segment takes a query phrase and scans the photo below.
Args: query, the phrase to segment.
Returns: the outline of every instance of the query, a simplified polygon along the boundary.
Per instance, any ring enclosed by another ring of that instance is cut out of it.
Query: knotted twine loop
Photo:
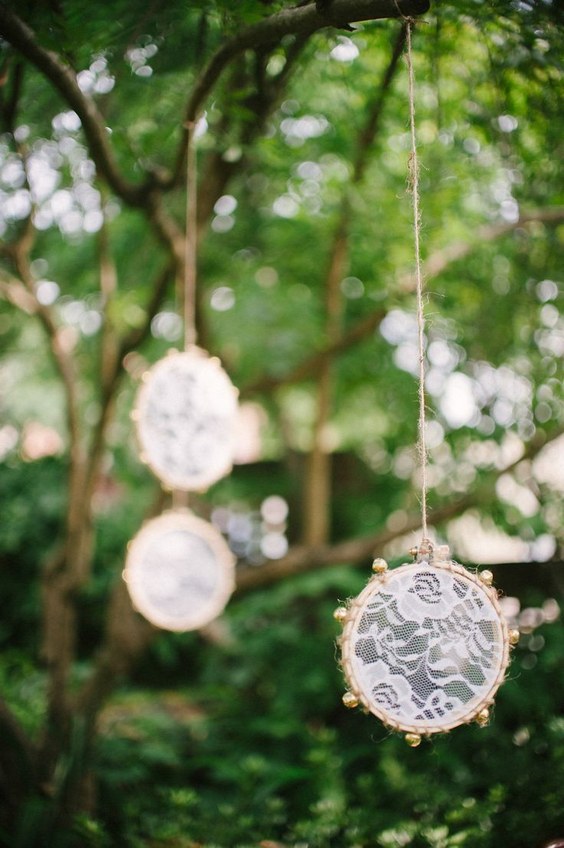
[[[405,15],[401,8],[397,0],[393,0],[395,6],[399,16],[406,22],[410,24],[415,24],[415,18]]]
[[[420,245],[421,237],[421,220],[419,186],[419,163],[418,159],[415,118],[415,90],[412,49],[412,29],[414,24],[411,19],[406,19],[406,60],[408,71],[408,88],[411,147],[408,169],[408,181],[412,200],[413,218],[417,312],[419,370],[418,381],[418,394],[419,408],[417,449],[420,463],[421,483],[421,509],[423,539],[421,549],[428,547],[427,532],[427,461],[426,428],[425,377],[425,317],[423,299],[423,280]]]

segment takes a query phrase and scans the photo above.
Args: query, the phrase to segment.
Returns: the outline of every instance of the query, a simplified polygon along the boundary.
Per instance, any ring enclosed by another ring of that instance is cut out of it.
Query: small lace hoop
[[[484,571],[485,579],[449,559],[432,558],[428,561],[405,564],[388,572],[384,560],[374,560],[382,564],[363,591],[337,616],[344,626],[341,642],[342,666],[349,690],[342,699],[347,706],[361,705],[392,729],[412,734],[415,745],[420,736],[449,731],[456,726],[476,720],[484,725],[497,690],[503,681],[509,658],[509,636],[506,622],[497,599],[497,592],[488,583],[492,574]]]
[[[184,491],[203,491],[230,471],[232,466],[237,412],[237,392],[217,358],[210,358],[206,352],[193,345],[189,350],[183,352],[171,351],[147,371],[137,395],[132,417],[135,423],[142,459],[168,489]]]
[[[167,511],[146,523],[129,544],[125,567],[123,574],[133,606],[154,625],[163,629],[181,632],[198,629],[210,623],[222,612],[234,588],[234,572],[235,558],[222,536],[212,525],[184,509]]]

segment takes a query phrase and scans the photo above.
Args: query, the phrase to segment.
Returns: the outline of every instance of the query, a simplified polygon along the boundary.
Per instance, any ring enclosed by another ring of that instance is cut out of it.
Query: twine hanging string
[[[197,339],[196,318],[197,249],[197,161],[195,139],[197,120],[186,123],[186,128],[189,134],[189,140],[187,148],[186,179],[186,222],[184,268],[184,283],[182,295],[184,331],[184,351],[196,344]]]
[[[197,120],[185,124],[189,137],[187,149],[186,174],[186,213],[184,248],[184,273],[183,280],[179,281],[179,290],[180,311],[183,319],[184,331],[184,352],[197,343],[196,312],[197,256],[197,163],[195,141],[195,136]],[[174,509],[189,508],[189,492],[175,488],[172,492],[172,503]]]
[[[423,281],[420,246],[421,234],[421,221],[419,187],[419,166],[415,122],[415,91],[412,50],[412,33],[413,21],[406,18],[406,59],[408,71],[408,86],[411,151],[409,161],[409,183],[412,200],[415,259],[418,341],[419,373],[418,397],[419,403],[418,434],[418,442],[417,446],[420,464],[421,484],[421,506],[423,539],[422,547],[428,546],[427,533],[427,461],[426,428],[425,375],[425,319],[423,297]]]

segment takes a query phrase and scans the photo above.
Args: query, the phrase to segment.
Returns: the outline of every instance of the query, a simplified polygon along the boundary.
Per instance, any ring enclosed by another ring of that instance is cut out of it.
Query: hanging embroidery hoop
[[[208,624],[222,612],[234,588],[234,572],[235,558],[220,533],[210,524],[186,510],[171,510],[146,523],[129,544],[125,567],[123,575],[134,607],[154,625],[163,629],[182,632],[200,628]]]
[[[343,672],[350,688],[343,697],[344,706],[355,707],[360,704],[392,729],[406,732],[406,741],[414,747],[420,744],[422,736],[446,731],[475,719],[481,725],[487,724],[493,698],[504,677],[509,658],[509,646],[518,643],[519,631],[509,632],[492,585],[493,575],[488,570],[475,575],[451,560],[446,545],[435,550],[427,538],[427,468],[425,392],[425,355],[423,285],[420,245],[419,171],[415,127],[415,99],[411,39],[412,19],[405,18],[407,52],[411,148],[409,164],[409,181],[412,197],[417,307],[419,386],[418,450],[421,462],[421,521],[423,539],[419,547],[411,550],[417,561],[388,572],[385,560],[378,558],[373,563],[374,578],[348,607],[338,607],[334,615],[344,626],[341,643]]]
[[[237,410],[237,392],[217,358],[210,358],[206,352],[195,346],[183,352],[173,351],[160,360],[144,375],[132,414],[141,451],[141,458],[165,486],[173,490],[190,491],[202,491],[228,473],[232,467]]]
[[[344,626],[341,642],[342,666],[349,690],[342,699],[349,708],[361,705],[393,730],[407,732],[407,742],[418,745],[422,736],[444,732],[474,720],[486,725],[496,691],[503,681],[509,658],[509,645],[515,642],[515,633],[509,631],[498,601],[489,570],[476,575],[450,559],[445,545],[434,555],[432,546],[427,542],[424,555],[418,554],[418,560],[389,571],[384,560],[376,559],[373,564],[374,576],[350,606],[337,608],[335,616]]]

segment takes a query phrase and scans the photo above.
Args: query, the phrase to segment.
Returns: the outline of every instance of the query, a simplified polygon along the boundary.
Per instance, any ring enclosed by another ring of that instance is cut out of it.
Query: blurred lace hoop
[[[168,489],[183,491],[203,491],[232,470],[238,393],[217,358],[210,358],[204,350],[194,346],[185,352],[172,351],[152,366],[146,373],[137,395],[132,417],[135,423],[141,458]]]
[[[486,584],[476,575],[451,560],[407,563],[394,570],[375,575],[347,610],[341,644],[343,669],[350,691],[358,703],[392,729],[424,735],[447,731],[484,715],[504,678],[509,658],[508,628],[494,589]]]
[[[169,510],[146,523],[129,544],[123,576],[133,605],[146,619],[159,628],[180,632],[198,629],[208,624],[220,615],[233,591],[235,558],[218,530],[210,524],[186,510]]]

